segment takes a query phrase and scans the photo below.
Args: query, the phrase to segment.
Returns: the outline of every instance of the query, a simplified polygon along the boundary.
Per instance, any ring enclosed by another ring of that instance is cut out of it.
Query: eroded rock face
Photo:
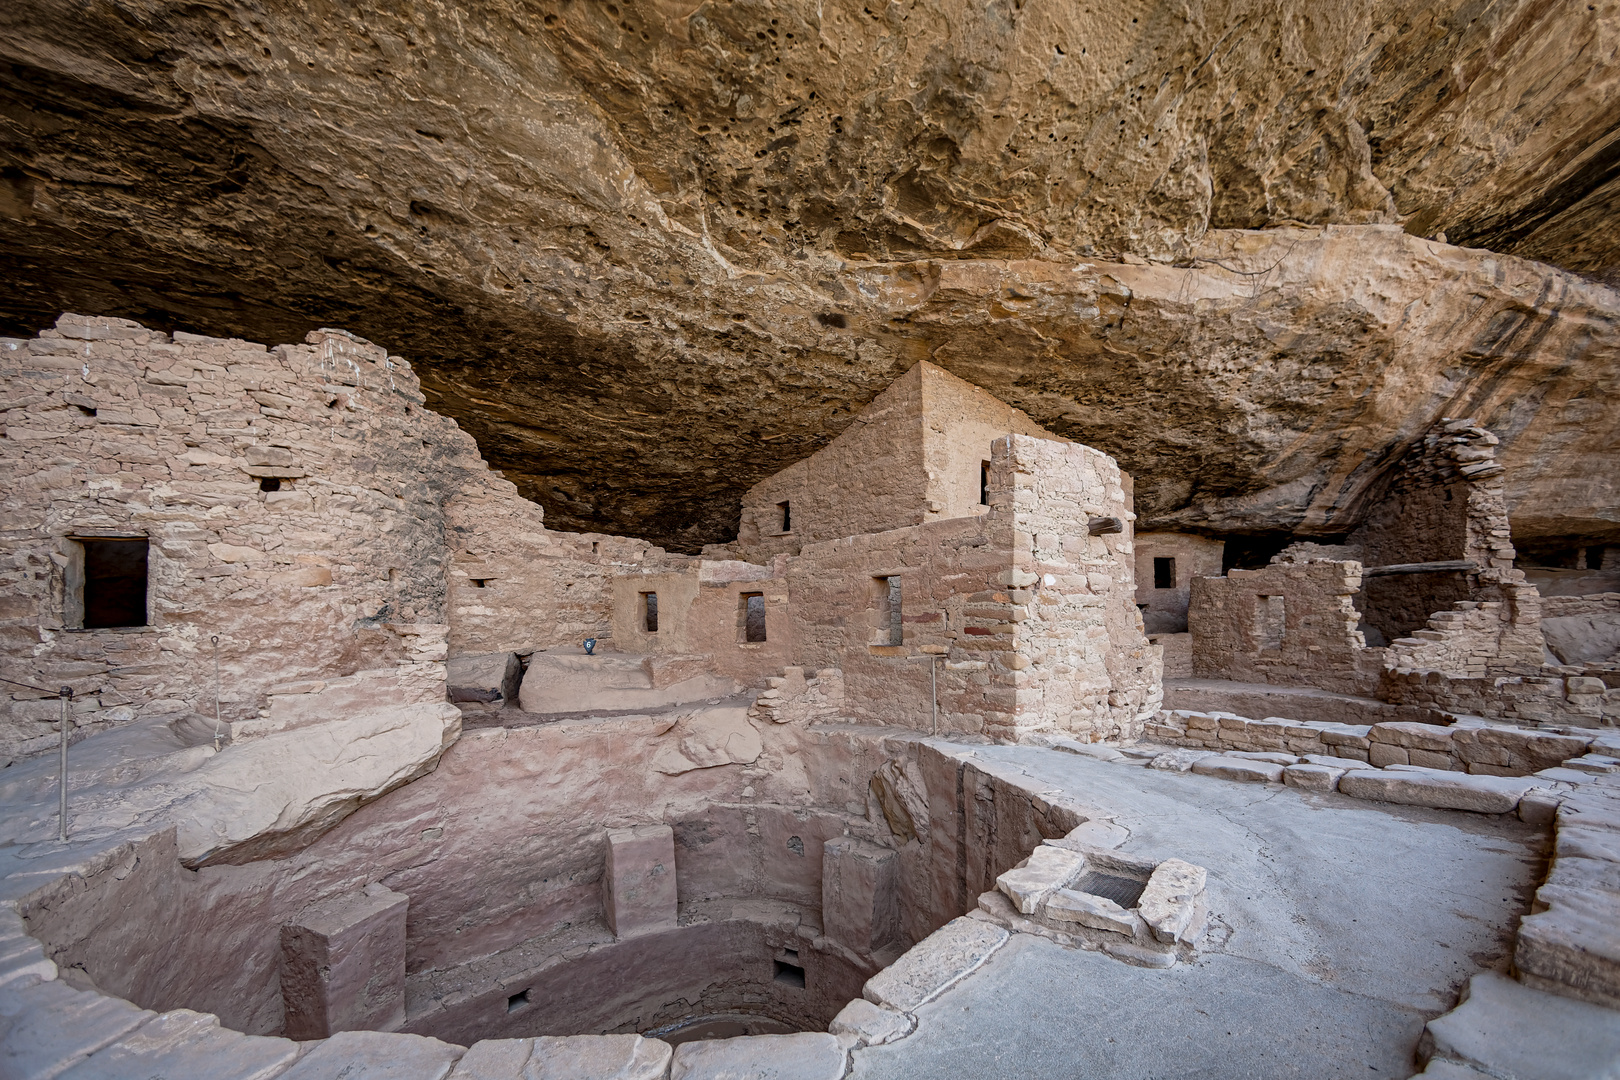
[[[258,340],[294,340],[313,325],[345,325],[418,361],[432,406],[455,417],[557,527],[632,533],[685,549],[732,536],[743,489],[822,445],[899,372],[926,357],[1017,405],[1046,427],[1114,454],[1136,477],[1140,526],[1343,533],[1380,470],[1436,415],[1475,415],[1502,437],[1516,531],[1524,536],[1620,537],[1612,496],[1616,294],[1568,271],[1419,238],[1440,236],[1599,275],[1620,264],[1611,140],[1617,120],[1615,17],[1601,5],[1382,3],[1343,12],[1260,0],[1042,9],[1006,4],[703,4],[668,0],[374,11],[337,18],[296,5],[86,8],[36,0],[7,7],[0,93],[11,121],[0,141],[0,239],[15,269],[0,292],[0,316],[17,331],[45,325],[66,308]]]

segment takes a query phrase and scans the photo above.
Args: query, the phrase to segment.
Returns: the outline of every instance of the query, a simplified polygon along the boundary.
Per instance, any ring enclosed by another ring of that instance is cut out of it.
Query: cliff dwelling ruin
[[[0,1080],[882,1080],[1004,1077],[1556,1080],[1620,1076],[1620,231],[1616,217],[1620,11],[1612,4],[1182,5],[555,3],[390,11],[29,1],[4,13],[0,161]]]

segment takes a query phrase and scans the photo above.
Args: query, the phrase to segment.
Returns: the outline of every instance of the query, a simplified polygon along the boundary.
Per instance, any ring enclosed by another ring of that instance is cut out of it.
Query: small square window
[[[1176,572],[1175,559],[1171,557],[1155,557],[1153,561],[1154,579],[1154,588],[1159,589],[1172,589],[1176,587]]]
[[[74,559],[77,566],[70,568],[68,581],[69,605],[80,618],[67,620],[86,629],[148,626],[147,605],[149,540],[143,538],[80,538],[77,543],[82,559]]]
[[[872,645],[899,646],[904,644],[902,587],[900,575],[873,578],[876,604],[876,615]]]
[[[507,1000],[507,1012],[514,1012],[524,1008],[530,1004],[531,998],[530,999],[531,989],[526,989],[518,993],[509,996]]]

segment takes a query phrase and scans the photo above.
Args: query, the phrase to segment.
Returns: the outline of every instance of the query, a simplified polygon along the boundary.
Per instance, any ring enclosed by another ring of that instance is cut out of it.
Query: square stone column
[[[359,891],[314,904],[281,928],[281,985],[284,1007],[284,1035],[294,1039],[318,1039],[343,1030],[396,1030],[405,1020],[404,997],[407,897],[374,882]]]
[[[898,858],[896,851],[853,837],[845,836],[825,841],[823,852],[822,915],[825,935],[861,954],[871,954],[899,937]]]
[[[660,824],[608,830],[608,846],[603,882],[606,917],[610,929],[620,938],[677,925],[677,890],[672,826]]]

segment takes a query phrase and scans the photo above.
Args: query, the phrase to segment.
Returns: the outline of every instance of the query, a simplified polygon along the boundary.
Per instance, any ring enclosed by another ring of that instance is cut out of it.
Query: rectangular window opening
[[[1285,633],[1286,618],[1285,597],[1278,595],[1273,596],[1258,596],[1256,602],[1257,637],[1260,649],[1274,651],[1280,649]]]
[[[741,601],[744,629],[743,641],[750,643],[764,643],[767,639],[764,595],[760,593],[745,593],[741,595]]]
[[[1172,589],[1176,587],[1176,578],[1175,559],[1171,557],[1153,557],[1154,585],[1155,589]]]
[[[509,996],[507,1000],[507,1012],[509,1013],[517,1011],[529,1005],[530,999],[531,988]]]
[[[900,576],[882,576],[874,579],[877,613],[873,643],[879,645],[898,646],[903,644],[903,608],[901,582]]]
[[[784,501],[777,504],[780,514],[780,533],[788,533],[792,531],[791,507],[789,501]]]
[[[1585,568],[1589,570],[1601,570],[1603,566],[1604,546],[1591,546],[1586,548],[1585,555]]]
[[[282,479],[274,477],[261,477],[259,481],[259,489],[264,492],[268,493],[280,491],[282,487]]]
[[[775,960],[774,965],[775,972],[774,977],[775,982],[798,988],[804,988],[806,984],[804,967],[780,960]]]
[[[69,585],[77,584],[82,613],[82,627],[88,629],[148,626],[147,607],[149,541],[145,538],[82,538],[78,541],[83,550],[83,568],[81,581]]]
[[[979,501],[981,505],[989,506],[989,480],[991,463],[984,460],[981,464],[980,477],[980,496]]]
[[[659,630],[658,621],[658,597],[656,592],[641,593],[642,601],[645,632],[655,633]]]
[[[482,589],[487,587],[487,584],[490,579],[469,579],[472,586],[473,587]]]

